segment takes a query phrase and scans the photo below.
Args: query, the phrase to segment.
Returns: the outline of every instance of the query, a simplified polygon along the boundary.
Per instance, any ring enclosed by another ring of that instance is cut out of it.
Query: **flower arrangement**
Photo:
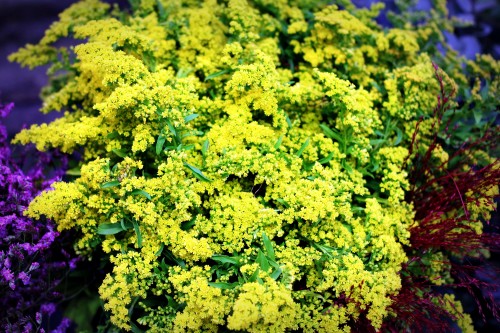
[[[93,256],[99,248],[111,268],[98,289],[108,316],[100,331],[203,332],[333,332],[430,329],[448,331],[457,325],[465,332],[473,330],[472,321],[453,294],[441,291],[438,286],[473,286],[475,282],[467,272],[466,259],[486,257],[489,249],[499,249],[499,237],[481,232],[495,206],[500,174],[495,144],[498,131],[492,117],[498,108],[499,62],[482,54],[474,61],[462,59],[444,43],[443,31],[454,29],[443,1],[437,1],[432,12],[407,12],[387,14],[393,26],[385,29],[375,21],[385,5],[378,3],[369,8],[358,8],[349,1],[261,0],[198,1],[164,0],[132,0],[128,9],[95,0],[83,0],[64,11],[37,45],[28,45],[9,58],[30,67],[49,64],[50,85],[44,90],[43,113],[61,109],[65,115],[49,124],[35,125],[17,134],[14,143],[34,143],[40,151],[56,148],[65,153],[80,152],[82,157],[68,177],[32,200],[25,214],[32,219],[52,219],[58,231],[71,230],[76,233],[74,248],[80,256]],[[81,41],[71,48],[57,46],[57,41],[68,36]]]

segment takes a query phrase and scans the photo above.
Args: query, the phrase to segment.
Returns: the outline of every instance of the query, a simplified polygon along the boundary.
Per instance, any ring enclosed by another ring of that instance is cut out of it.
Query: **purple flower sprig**
[[[48,189],[53,182],[62,179],[67,165],[67,159],[56,152],[43,153],[30,151],[30,146],[15,157],[7,140],[6,127],[0,122],[0,332],[45,332],[44,326],[51,331],[64,332],[71,323],[68,319],[63,319],[54,330],[50,318],[56,311],[55,303],[61,300],[62,296],[56,289],[60,282],[69,271],[75,268],[78,258],[63,248],[64,238],[55,229],[55,225],[49,220],[35,221],[22,215],[24,211],[34,197],[42,191]],[[0,104],[0,121],[10,113],[15,104],[11,103],[4,105]]]

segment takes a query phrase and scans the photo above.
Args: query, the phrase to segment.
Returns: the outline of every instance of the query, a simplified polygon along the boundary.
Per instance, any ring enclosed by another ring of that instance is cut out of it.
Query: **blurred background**
[[[35,123],[49,122],[60,115],[56,112],[46,115],[41,114],[38,110],[41,106],[39,95],[41,89],[47,82],[44,67],[30,70],[8,61],[7,56],[28,43],[37,43],[43,35],[45,30],[57,19],[59,13],[77,0],[0,0],[0,102],[4,103],[15,102],[15,109],[5,120],[10,139],[25,126]],[[448,7],[451,14],[465,21],[471,22],[471,26],[458,29],[454,35],[447,34],[448,42],[458,51],[469,58],[474,58],[476,53],[489,53],[496,59],[500,59],[500,0],[448,0]],[[481,320],[474,298],[463,292],[459,292],[459,297],[463,300],[465,310],[472,314],[478,332],[500,332],[500,326],[499,321],[494,319],[491,313],[485,313],[486,321]],[[495,265],[487,270],[489,276],[478,276],[479,278],[486,279],[491,283],[498,285],[499,280],[500,262],[498,254],[493,254],[491,262]],[[417,7],[424,10],[431,8],[431,0],[420,0]],[[358,5],[369,5],[374,0],[353,0]],[[500,225],[498,212],[491,224],[495,229]],[[395,8],[394,0],[384,1],[388,9]],[[500,305],[500,294],[497,289],[494,293],[496,302]],[[484,294],[483,290],[476,290],[478,295]],[[123,4],[127,1],[117,1]]]

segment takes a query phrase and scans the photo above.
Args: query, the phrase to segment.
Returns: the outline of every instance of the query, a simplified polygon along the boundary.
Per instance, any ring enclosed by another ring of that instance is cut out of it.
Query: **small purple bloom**
[[[34,151],[32,147],[28,147],[19,153],[11,154],[10,146],[6,141],[6,131],[1,119],[11,112],[13,103],[5,105],[0,104],[0,285],[2,289],[0,296],[0,332],[42,332],[42,327],[34,328],[32,323],[43,324],[43,316],[49,316],[56,311],[55,302],[62,299],[62,294],[54,290],[68,271],[76,266],[75,255],[68,252],[62,255],[59,248],[65,241],[56,230],[51,220],[35,221],[24,216],[23,212],[36,195],[45,190],[49,190],[53,182],[62,179],[68,160],[56,152],[42,153]],[[63,320],[60,324],[62,331],[69,327],[68,321]],[[55,160],[60,162],[61,168],[53,168]]]
[[[56,307],[54,303],[45,303],[47,304],[43,304],[40,308],[40,311],[44,314],[49,316],[55,312],[56,311]]]
[[[28,285],[30,282],[30,276],[25,272],[20,272],[18,275],[18,277],[22,282],[24,285]]]

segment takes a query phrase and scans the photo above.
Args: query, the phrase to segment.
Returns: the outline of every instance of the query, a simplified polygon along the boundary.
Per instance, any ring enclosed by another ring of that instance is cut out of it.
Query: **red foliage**
[[[429,278],[420,274],[424,265],[422,259],[426,254],[439,251],[449,256],[451,263],[451,274],[456,282],[443,287],[448,288],[465,288],[474,298],[484,319],[483,304],[490,310],[494,317],[498,318],[498,308],[491,294],[482,295],[480,291],[497,287],[476,277],[481,261],[469,262],[468,254],[480,254],[480,250],[487,249],[494,251],[500,250],[500,235],[496,233],[486,233],[478,234],[470,222],[484,222],[479,219],[473,221],[468,208],[472,204],[479,205],[479,198],[487,201],[482,203],[493,207],[494,199],[487,192],[494,186],[499,185],[500,175],[499,159],[485,166],[474,165],[474,153],[497,144],[499,133],[498,129],[487,132],[484,136],[474,142],[466,142],[453,153],[445,163],[437,164],[432,159],[432,155],[438,144],[438,133],[443,127],[447,132],[450,124],[442,124],[443,115],[449,108],[449,104],[454,92],[447,92],[437,66],[434,66],[437,79],[440,85],[440,92],[434,114],[437,120],[433,126],[433,135],[427,149],[419,154],[418,129],[419,122],[412,138],[411,153],[410,181],[412,186],[406,199],[414,203],[418,225],[411,229],[411,247],[407,250],[415,257],[402,269],[403,285],[400,293],[394,297],[391,309],[396,316],[384,324],[384,329],[394,332],[405,330],[416,332],[449,332],[454,331],[453,316],[432,300],[438,294]],[[474,193],[472,197],[465,193]]]

